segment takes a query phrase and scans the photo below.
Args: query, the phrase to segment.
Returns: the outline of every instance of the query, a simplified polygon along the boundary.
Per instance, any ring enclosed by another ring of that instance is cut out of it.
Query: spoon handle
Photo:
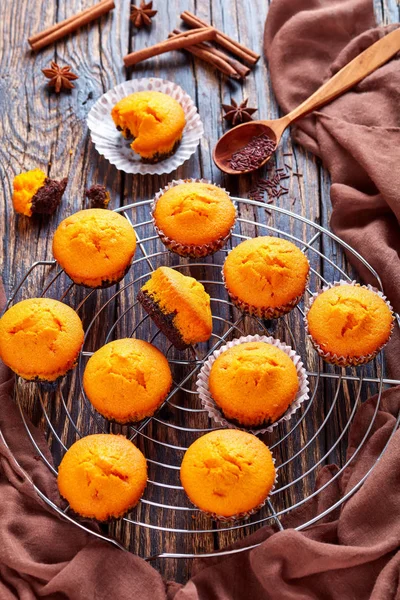
[[[400,27],[373,44],[355,58],[338,72],[307,99],[305,101],[284,117],[286,127],[292,122],[304,116],[319,107],[328,103],[349,89],[386,62],[398,52],[400,51]]]

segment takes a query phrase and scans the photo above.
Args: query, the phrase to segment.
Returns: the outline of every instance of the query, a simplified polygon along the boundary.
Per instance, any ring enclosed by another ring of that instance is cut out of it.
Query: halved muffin
[[[193,344],[206,341],[210,338],[212,331],[212,317],[210,305],[210,297],[206,292],[203,285],[195,279],[168,267],[159,267],[139,291],[137,299],[159,328],[168,338],[177,349],[182,350]]]

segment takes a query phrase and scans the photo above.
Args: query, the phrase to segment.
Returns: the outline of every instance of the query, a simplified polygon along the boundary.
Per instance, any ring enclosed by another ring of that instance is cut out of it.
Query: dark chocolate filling
[[[88,189],[85,193],[86,197],[90,200],[90,208],[99,208],[106,209],[108,206],[110,198],[110,194],[109,193],[104,186],[99,184],[95,184]]]
[[[32,198],[32,205],[31,207],[32,213],[39,214],[53,214],[59,205],[68,182],[68,178],[65,178],[60,181],[58,181],[47,178],[46,179],[43,185]]]
[[[181,142],[181,140],[177,140],[174,145],[170,152],[166,153],[156,153],[151,157],[149,158],[141,157],[142,162],[149,164],[153,164],[159,162],[168,158],[174,154],[179,146]]]
[[[173,321],[177,313],[175,312],[167,314],[162,312],[157,302],[148,292],[140,290],[137,297],[138,300],[157,326],[178,350],[184,350],[191,345],[185,343],[180,333],[173,323]]]

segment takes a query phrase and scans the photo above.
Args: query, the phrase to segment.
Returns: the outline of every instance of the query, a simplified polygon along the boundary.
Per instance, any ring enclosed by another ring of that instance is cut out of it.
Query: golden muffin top
[[[34,298],[21,301],[8,309],[0,320],[0,355],[5,364],[26,379],[42,378],[51,381],[72,368],[82,345],[84,337],[84,332],[80,318],[74,310],[62,302],[47,298]]]
[[[255,307],[277,307],[284,306],[293,301],[304,292],[309,271],[309,264],[307,258],[295,245],[288,241],[277,237],[261,236],[242,242],[229,253],[224,264],[223,272],[227,288],[231,294]]]
[[[130,264],[135,252],[136,244],[136,238],[134,230],[125,217],[115,212],[102,209],[88,209],[77,212],[63,220],[56,230],[53,240],[53,253],[56,260],[72,279],[78,283],[86,283],[94,286],[106,280],[111,276],[124,270]]]
[[[151,277],[141,289],[144,292],[149,294],[153,300],[157,302],[161,311],[166,315],[175,314],[173,318],[173,324],[179,331],[184,342],[189,344],[208,340],[212,332],[212,318],[210,304],[210,297],[206,292],[203,285],[195,279],[182,274],[177,270],[166,267],[160,267],[152,273]]]
[[[393,316],[387,304],[377,293],[363,286],[342,284],[328,289],[316,297],[307,315],[308,329],[315,342],[320,346],[323,351],[342,356],[364,356],[374,352],[390,338]]]
[[[137,420],[136,416],[156,409],[165,398],[172,385],[172,376],[167,359],[156,347],[145,341],[129,338],[110,342],[95,352],[89,360],[85,369],[83,380],[84,389],[93,406],[102,414],[107,417],[122,422]]]
[[[175,185],[161,195],[157,201],[153,214],[156,225],[161,229],[164,234],[174,240],[183,244],[206,244],[224,237],[228,234],[234,223],[236,214],[235,208],[227,193],[219,187],[211,184],[199,182],[189,182]]]
[[[275,468],[270,450],[263,442],[253,435],[239,430],[217,430],[206,434],[199,438],[189,447],[184,456],[181,467],[180,474],[182,484],[191,501],[199,508],[204,511],[222,516],[228,517],[249,511],[265,501],[275,482]]]
[[[284,413],[295,398],[299,388],[299,383],[295,365],[288,355],[282,350],[271,344],[264,342],[244,342],[228,349],[218,356],[211,368],[209,379],[209,389],[215,402],[229,418],[238,420],[241,424],[249,426],[275,421]]]
[[[144,491],[147,481],[147,467],[146,460],[141,451],[131,442],[123,436],[110,434],[94,434],[80,439],[71,446],[64,456],[59,467],[57,483],[61,495],[67,500],[74,511],[85,517],[97,519],[103,521],[113,517],[119,517],[138,502]]]
[[[121,127],[123,134],[128,129],[134,138],[131,148],[144,157],[150,157],[156,152],[161,154],[169,152],[177,140],[181,138],[186,122],[183,109],[179,102],[170,96],[161,92],[153,91],[140,91],[129,95],[118,102],[113,108],[111,114],[116,126]]]
[[[13,183],[13,193],[12,200],[15,211],[26,216],[32,216],[32,199],[40,188],[43,186],[47,178],[46,174],[41,169],[36,169],[21,173],[14,178]]]

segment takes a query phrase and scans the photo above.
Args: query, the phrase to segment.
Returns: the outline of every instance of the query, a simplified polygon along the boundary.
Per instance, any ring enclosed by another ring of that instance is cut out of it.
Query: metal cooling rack
[[[281,518],[315,497],[334,482],[359,453],[373,426],[380,405],[382,390],[400,382],[385,378],[382,352],[370,365],[349,369],[341,369],[322,363],[307,340],[302,324],[303,302],[290,314],[270,323],[241,314],[231,303],[222,283],[220,273],[227,249],[200,261],[186,261],[167,251],[155,233],[149,214],[151,200],[117,208],[135,227],[138,244],[132,268],[121,284],[110,290],[86,290],[76,287],[58,267],[55,261],[38,261],[27,271],[9,301],[8,306],[25,293],[27,280],[42,269],[49,270],[48,280],[41,294],[57,298],[72,305],[86,322],[85,339],[77,369],[65,378],[56,392],[49,392],[34,384],[17,382],[16,401],[35,453],[39,455],[53,474],[57,476],[57,469],[44,456],[31,434],[23,410],[29,402],[32,414],[40,414],[40,421],[48,440],[56,466],[70,445],[82,436],[102,432],[123,433],[140,447],[148,460],[149,479],[145,494],[137,507],[114,527],[120,542],[85,524],[66,507],[57,506],[35,485],[36,492],[55,511],[81,528],[120,547],[141,554],[144,539],[152,550],[145,558],[189,558],[214,555],[209,549],[220,547],[221,533],[233,541],[267,523],[284,530]],[[310,382],[310,398],[289,422],[281,425],[263,438],[275,455],[278,474],[278,484],[265,507],[247,521],[218,524],[193,507],[185,495],[179,481],[179,467],[185,450],[197,437],[214,428],[201,406],[195,390],[196,376],[206,358],[228,340],[248,333],[274,335],[288,343],[302,356]],[[82,391],[82,376],[86,362],[96,349],[113,339],[128,336],[142,338],[158,346],[167,355],[174,377],[174,385],[162,407],[153,417],[131,426],[112,425],[96,413]],[[152,271],[160,265],[169,265],[200,280],[210,294],[213,317],[213,334],[209,342],[182,352],[176,351],[158,330],[136,300],[136,293]],[[295,242],[310,259],[311,277],[305,300],[329,281],[351,278],[342,265],[342,249],[351,253],[376,277],[377,285],[383,292],[381,282],[376,272],[356,251],[323,227],[277,206],[267,205],[273,216],[273,225],[266,222],[265,203],[234,197],[238,206],[239,216],[231,242],[233,246],[254,235],[277,235]],[[379,394],[376,408],[364,437],[350,458],[342,460],[339,469],[328,482],[314,491],[315,477],[319,467],[344,455],[348,430],[358,406],[373,393]],[[296,526],[296,530],[303,530],[335,510],[357,490],[374,467],[340,500],[311,519]],[[255,546],[246,545],[239,549],[220,550],[222,555],[244,551]],[[328,246],[334,250],[335,261],[324,254]],[[332,425],[334,414],[340,424],[340,430]],[[103,323],[111,320],[112,324],[106,331]],[[310,468],[310,452],[314,460]],[[0,429],[2,440],[8,443]]]

